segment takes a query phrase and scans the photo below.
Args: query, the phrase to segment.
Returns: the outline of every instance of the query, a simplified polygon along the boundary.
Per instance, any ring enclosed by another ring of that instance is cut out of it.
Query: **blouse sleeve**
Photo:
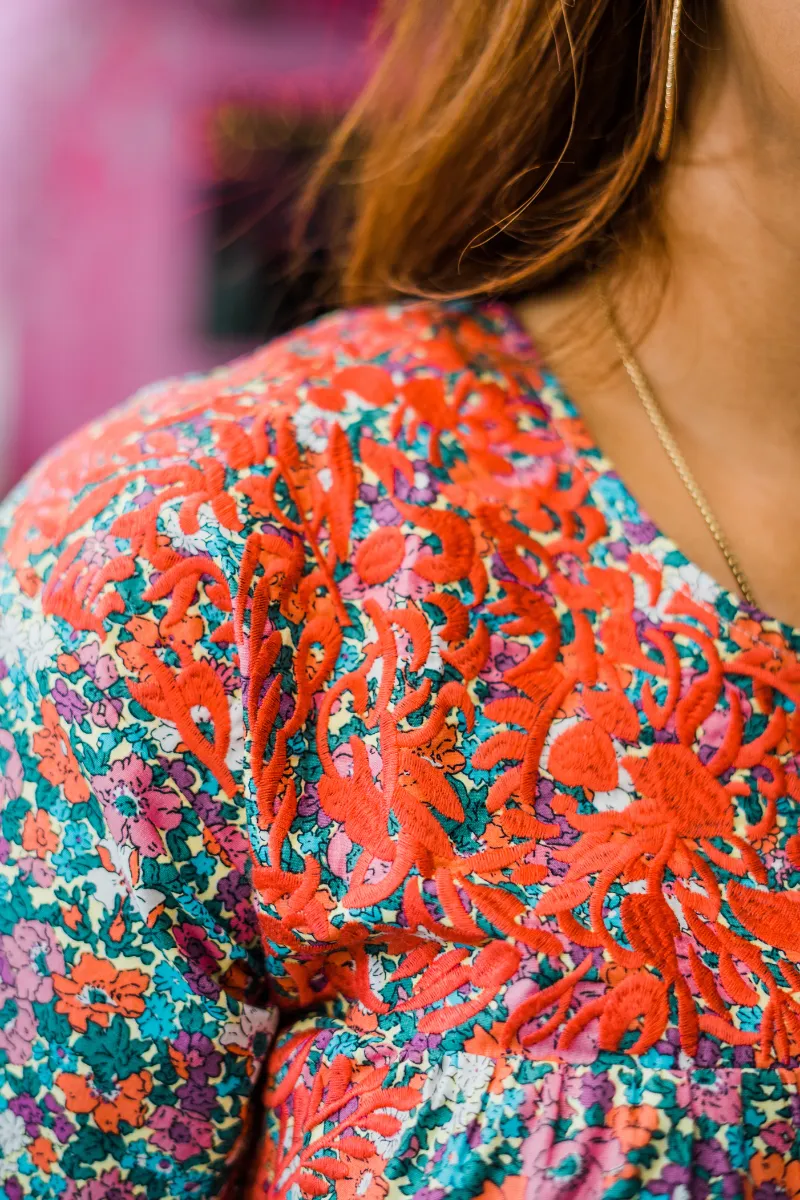
[[[218,1196],[245,1138],[247,1111],[275,1028],[275,1012],[264,993],[265,972],[252,896],[246,795],[252,788],[247,766],[235,586],[248,540],[236,504],[237,455],[243,453],[232,424],[227,444],[214,423],[224,406],[207,382],[199,381],[149,394],[58,450],[0,511],[0,1196],[13,1200],[26,1195],[84,1200],[157,1200]]]

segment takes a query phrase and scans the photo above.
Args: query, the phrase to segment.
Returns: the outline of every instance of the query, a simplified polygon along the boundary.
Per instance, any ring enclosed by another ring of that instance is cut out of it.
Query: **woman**
[[[338,313],[215,374],[153,389],[72,440],[41,465],[3,509],[2,731],[0,1173],[4,1195],[155,1200],[184,1196],[550,1198],[800,1196],[800,777],[800,547],[796,519],[800,136],[800,12],[793,0],[577,0],[569,5],[532,0],[400,3],[385,64],[321,170],[360,143],[343,291],[363,308]]]

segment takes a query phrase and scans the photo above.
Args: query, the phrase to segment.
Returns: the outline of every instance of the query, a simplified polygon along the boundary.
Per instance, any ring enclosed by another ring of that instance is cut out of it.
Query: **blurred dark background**
[[[319,276],[326,269],[326,216],[324,206],[311,229],[311,249],[302,274],[290,276],[289,224],[297,193],[327,136],[361,86],[368,68],[366,44],[374,0],[2,0],[0,31],[0,164],[4,185],[0,214],[0,491],[7,489],[51,444],[153,380],[217,364],[314,315],[321,308]]]

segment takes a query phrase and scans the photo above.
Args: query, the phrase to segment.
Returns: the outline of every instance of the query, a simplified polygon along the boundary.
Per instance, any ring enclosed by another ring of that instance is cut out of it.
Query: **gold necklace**
[[[744,599],[752,606],[757,607],[753,591],[743,570],[709,504],[668,426],[666,419],[649,382],[640,365],[633,349],[622,329],[610,300],[604,288],[598,287],[607,319],[616,343],[620,358],[648,417],[663,448],[698,509],[724,557]]]

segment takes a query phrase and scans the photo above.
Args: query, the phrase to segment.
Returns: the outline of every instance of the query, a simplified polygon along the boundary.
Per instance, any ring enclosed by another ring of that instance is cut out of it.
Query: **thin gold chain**
[[[652,388],[640,365],[633,349],[621,327],[609,298],[602,286],[600,293],[608,322],[615,339],[620,358],[659,440],[664,450],[699,511],[725,559],[744,599],[753,606],[757,606],[752,588],[706,498],[695,478],[670,429]]]

